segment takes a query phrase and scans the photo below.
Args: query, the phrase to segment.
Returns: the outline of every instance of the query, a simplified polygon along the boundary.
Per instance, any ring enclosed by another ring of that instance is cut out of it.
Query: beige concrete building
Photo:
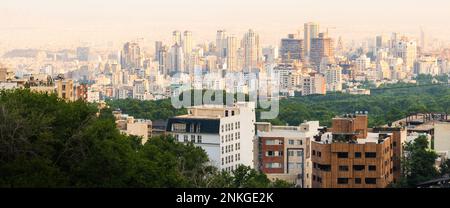
[[[298,126],[273,126],[269,123],[261,122],[255,124],[257,131],[256,135],[255,154],[255,167],[267,175],[269,179],[274,180],[278,179],[286,181],[296,185],[297,187],[306,188],[311,188],[311,173],[312,169],[310,147],[312,138],[319,133],[319,121],[312,121],[310,122],[306,122]]]

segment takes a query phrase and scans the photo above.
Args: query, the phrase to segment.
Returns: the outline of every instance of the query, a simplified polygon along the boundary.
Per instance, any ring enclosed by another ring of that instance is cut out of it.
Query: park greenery
[[[140,138],[122,135],[117,128],[110,109],[98,110],[97,106],[80,101],[72,102],[66,102],[60,99],[55,95],[39,94],[33,93],[28,90],[0,91],[0,187],[256,187],[289,187],[293,185],[280,181],[270,182],[266,175],[244,166],[237,168],[232,174],[221,172],[212,166],[208,165],[209,159],[203,150],[191,144],[186,145],[176,142],[172,137],[159,137],[153,138],[143,145]],[[170,116],[164,112],[160,115]]]
[[[371,90],[371,95],[354,95],[339,93],[330,93],[325,96],[318,95],[294,97],[280,100],[279,115],[276,119],[266,121],[279,125],[298,125],[307,120],[309,121],[316,120],[320,121],[321,125],[330,126],[332,118],[339,115],[358,112],[368,112],[369,118],[369,126],[371,127],[389,124],[416,112],[443,112],[450,113],[450,88],[446,85],[413,85],[405,87],[401,83],[396,86],[385,87]],[[150,119],[154,120],[165,119],[176,115],[185,114],[185,109],[174,109],[169,100],[151,101],[141,101],[130,99],[123,100],[112,100],[107,103],[113,108],[120,108],[123,112],[139,118]],[[257,109],[257,119],[260,113],[263,109]]]

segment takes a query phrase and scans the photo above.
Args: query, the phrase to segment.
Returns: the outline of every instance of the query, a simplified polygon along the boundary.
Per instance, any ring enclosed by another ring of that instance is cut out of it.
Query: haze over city
[[[142,38],[150,44],[156,40],[166,41],[170,39],[170,35],[173,30],[193,30],[194,40],[201,43],[215,39],[215,30],[224,29],[240,36],[251,27],[261,35],[262,44],[277,44],[280,38],[302,28],[304,22],[313,21],[321,23],[321,29],[329,28],[330,34],[335,37],[343,36],[345,40],[359,40],[372,37],[378,34],[389,34],[394,31],[408,34],[418,37],[421,26],[428,34],[433,34],[427,38],[436,38],[447,41],[450,34],[448,25],[450,2],[443,0],[432,0],[426,1],[412,0],[398,0],[394,1],[384,0],[370,2],[364,2],[353,0],[331,1],[333,0],[316,1],[280,0],[276,1],[260,0],[250,0],[242,1],[236,0],[220,1],[196,0],[192,1],[176,0],[157,1],[135,0],[124,1],[114,0],[69,0],[65,1],[51,0],[30,1],[22,0],[3,0],[0,6],[0,46],[9,48],[52,47],[80,45],[79,43],[104,44],[108,41],[113,41],[119,45],[123,42],[132,39]]]

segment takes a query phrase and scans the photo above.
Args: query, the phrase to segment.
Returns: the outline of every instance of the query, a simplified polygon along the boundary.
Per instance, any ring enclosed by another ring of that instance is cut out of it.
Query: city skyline
[[[186,30],[193,31],[193,39],[201,43],[205,41],[215,41],[215,30],[225,29],[231,34],[235,34],[240,38],[250,27],[260,34],[262,44],[267,45],[278,44],[280,39],[288,33],[294,33],[302,29],[304,22],[319,22],[323,31],[329,28],[332,37],[344,36],[346,40],[361,39],[372,37],[377,34],[389,34],[393,32],[407,33],[419,37],[421,27],[434,38],[449,41],[450,30],[446,28],[446,20],[450,18],[450,14],[444,10],[449,7],[450,3],[442,0],[418,1],[409,1],[401,0],[390,3],[386,0],[378,1],[375,5],[352,0],[338,1],[321,1],[323,2],[285,0],[277,1],[249,1],[241,2],[234,0],[224,2],[199,0],[186,2],[178,0],[151,2],[139,0],[132,0],[127,2],[98,0],[94,1],[63,1],[45,0],[37,2],[14,1],[6,0],[0,7],[0,22],[3,26],[0,35],[0,44],[6,47],[35,47],[76,45],[81,43],[104,44],[108,41],[121,42],[132,39],[143,38],[150,42],[158,40],[169,41],[170,35],[173,30]]]

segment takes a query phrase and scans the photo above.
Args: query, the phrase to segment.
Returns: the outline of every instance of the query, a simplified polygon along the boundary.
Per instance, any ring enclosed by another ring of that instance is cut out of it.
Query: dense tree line
[[[385,125],[417,112],[445,112],[450,113],[450,87],[443,85],[420,86],[416,85],[407,87],[396,87],[373,90],[371,95],[354,95],[335,93],[324,96],[317,95],[284,99],[280,101],[280,113],[277,119],[269,121],[275,124],[283,125],[287,124],[292,125],[297,125],[306,120],[319,120],[322,125],[331,126],[331,119],[335,116],[358,111],[367,111],[369,114],[369,126]]]
[[[318,120],[323,125],[330,126],[332,118],[338,115],[360,111],[369,112],[369,125],[370,127],[388,124],[403,118],[413,113],[420,112],[443,112],[450,113],[450,88],[446,85],[409,85],[405,86],[401,83],[398,84],[372,90],[371,95],[354,95],[339,93],[330,93],[324,96],[318,95],[294,97],[280,100],[279,116],[275,119],[267,121],[274,124],[281,125],[298,125],[306,120]],[[115,108],[120,108],[123,112],[139,118],[152,119],[152,120],[165,119],[175,115],[186,114],[185,109],[174,109],[171,104],[170,100],[150,101],[142,101],[128,99],[124,100],[112,100],[107,103]],[[262,109],[257,109],[257,119],[258,117]]]
[[[110,109],[98,110],[96,106],[81,101],[71,102],[66,102],[60,99],[55,95],[39,94],[33,93],[28,90],[0,91],[0,187],[289,187],[293,185],[278,181],[272,183],[268,180],[266,175],[246,167],[240,167],[232,174],[221,172],[209,165],[209,159],[203,150],[191,144],[186,145],[176,142],[173,138],[167,137],[152,138],[142,146],[140,138],[122,135],[117,129]],[[157,104],[159,108],[164,105],[163,101]],[[156,116],[170,114],[161,113]]]

